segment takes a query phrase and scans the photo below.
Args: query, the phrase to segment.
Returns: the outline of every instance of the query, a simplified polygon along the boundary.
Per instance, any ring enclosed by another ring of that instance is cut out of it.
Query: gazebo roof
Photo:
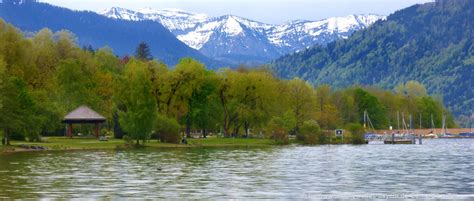
[[[62,122],[65,123],[102,123],[106,121],[106,118],[99,114],[93,110],[86,106],[80,106],[80,107],[74,110],[65,116]]]

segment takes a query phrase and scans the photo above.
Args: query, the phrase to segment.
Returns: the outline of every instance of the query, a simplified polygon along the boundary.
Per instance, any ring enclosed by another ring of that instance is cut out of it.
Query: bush
[[[278,117],[273,117],[268,124],[267,129],[268,134],[270,134],[270,138],[274,139],[275,140],[277,144],[288,144],[289,142],[288,131],[285,127],[285,122],[282,118]]]
[[[109,137],[113,137],[115,135],[113,131],[105,128],[102,128],[100,133],[101,135]]]
[[[123,137],[122,135],[122,139],[125,141],[125,145],[130,146],[134,145],[133,144],[133,139],[128,136],[129,135],[124,135]]]
[[[365,144],[364,133],[364,129],[361,124],[356,123],[353,123],[346,125],[346,130],[348,130],[351,134],[351,140],[352,144]]]
[[[162,142],[179,144],[181,140],[180,130],[180,126],[178,122],[174,119],[165,117],[166,116],[158,115],[156,125],[154,137],[158,139]]]
[[[27,138],[29,142],[41,142],[41,137],[38,133],[32,132],[28,133],[26,133],[26,138]]]
[[[298,134],[298,139],[302,141],[306,144],[323,144],[325,140],[319,126],[317,122],[313,120],[309,121],[305,121],[302,126],[301,125],[300,131]]]

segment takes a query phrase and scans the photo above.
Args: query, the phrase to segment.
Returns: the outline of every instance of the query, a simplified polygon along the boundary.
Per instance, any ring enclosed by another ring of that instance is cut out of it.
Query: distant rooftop
[[[106,121],[106,118],[99,114],[93,110],[86,106],[80,106],[80,107],[74,110],[68,114],[64,117],[63,123],[101,123]]]

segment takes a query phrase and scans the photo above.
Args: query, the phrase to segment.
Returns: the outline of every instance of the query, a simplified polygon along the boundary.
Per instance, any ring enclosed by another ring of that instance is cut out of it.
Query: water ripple
[[[51,152],[20,153],[0,156],[0,198],[55,198],[78,199],[133,198],[250,199],[269,198],[292,199],[298,198],[335,199],[355,198],[370,199],[398,198],[405,199],[474,199],[474,140],[453,140],[425,140],[423,145],[373,145],[355,146],[347,145],[333,146],[329,145],[312,147],[302,146],[294,146],[260,149],[226,149],[210,148],[119,151]]]

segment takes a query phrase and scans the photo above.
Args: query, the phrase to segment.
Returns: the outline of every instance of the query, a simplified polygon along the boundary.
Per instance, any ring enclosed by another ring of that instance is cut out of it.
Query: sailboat
[[[470,128],[470,132],[462,133],[459,134],[459,137],[464,138],[474,138],[474,132],[472,127],[471,118],[473,117],[472,114],[470,118],[469,116],[469,120],[468,123]]]
[[[364,138],[369,141],[374,139],[378,137],[378,134],[376,134],[375,130],[371,121],[368,115],[367,111],[364,111],[364,117],[363,115],[364,120],[364,124],[363,125],[365,130],[368,127],[369,132],[365,133]]]
[[[429,138],[438,138],[438,136],[435,125],[433,120],[433,116],[431,113],[431,130],[429,134],[424,137]]]
[[[446,121],[446,115],[443,114],[442,121],[442,131],[440,135],[439,134],[439,138],[452,138],[454,137],[453,134],[449,133],[447,128]]]

